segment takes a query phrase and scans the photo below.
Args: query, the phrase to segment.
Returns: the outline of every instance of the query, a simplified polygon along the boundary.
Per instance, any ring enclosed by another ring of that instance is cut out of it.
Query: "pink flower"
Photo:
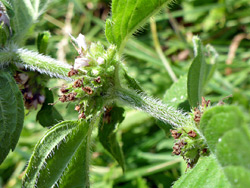
[[[87,46],[85,38],[85,36],[80,33],[76,39],[77,43],[78,43],[78,47],[81,49],[87,50]]]
[[[74,69],[76,69],[76,70],[82,67],[90,66],[89,65],[90,60],[87,58],[76,58],[75,61],[74,65]]]
[[[77,44],[77,50],[79,54],[83,54],[83,50],[86,51],[87,49],[87,45],[86,43],[85,36],[81,34],[80,33],[76,39],[70,34],[68,35],[71,37],[72,41],[76,46]]]

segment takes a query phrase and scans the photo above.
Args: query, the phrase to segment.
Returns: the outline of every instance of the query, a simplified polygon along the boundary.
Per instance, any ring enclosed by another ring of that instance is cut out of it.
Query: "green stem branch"
[[[36,52],[27,50],[28,49],[19,48],[15,45],[14,44],[10,44],[5,48],[0,50],[0,66],[3,65],[13,63],[18,66],[23,67],[27,69],[29,69],[33,71],[37,71],[43,74],[46,74],[52,77],[56,77],[68,80],[71,80],[67,75],[70,70],[71,66],[65,63],[56,60],[48,56],[42,55]]]
[[[116,98],[120,101],[125,103],[132,107],[145,112],[162,121],[162,122],[171,124],[171,125],[176,127],[189,126],[194,126],[191,124],[193,124],[190,117],[186,114],[179,110],[177,110],[172,107],[162,103],[161,101],[150,97],[140,93],[139,94],[131,90],[121,88],[117,88],[115,91]]]

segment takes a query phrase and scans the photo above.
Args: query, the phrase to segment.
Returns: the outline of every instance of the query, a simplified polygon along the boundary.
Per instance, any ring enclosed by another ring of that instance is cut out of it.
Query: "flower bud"
[[[100,65],[104,64],[104,59],[101,57],[100,56],[97,60],[98,65]]]
[[[43,104],[45,100],[45,96],[43,95],[39,95],[38,98],[38,102],[39,104]]]
[[[86,119],[86,117],[84,113],[80,113],[82,114],[79,114],[78,119],[84,119],[82,118]]]
[[[27,74],[22,73],[18,74],[18,75],[21,81],[21,84],[24,84],[28,81],[29,77]]]
[[[75,105],[75,110],[78,111],[80,110],[80,106],[78,104],[76,107]]]

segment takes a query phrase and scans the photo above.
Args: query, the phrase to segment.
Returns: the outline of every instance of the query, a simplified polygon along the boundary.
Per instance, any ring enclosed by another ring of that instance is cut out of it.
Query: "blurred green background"
[[[198,0],[180,0],[173,3],[154,18],[157,25],[157,34],[163,51],[175,73],[179,77],[187,73],[193,56],[192,45],[192,36],[197,35],[202,39],[204,43],[213,45],[219,54],[219,61],[217,65],[217,70],[206,88],[206,98],[211,100],[213,105],[233,93],[233,97],[226,99],[226,103],[238,105],[245,114],[245,118],[249,121],[250,97],[250,0],[208,0],[204,1]],[[96,130],[93,135],[91,171],[90,178],[93,188],[99,188],[119,187],[123,188],[170,187],[187,168],[181,158],[172,155],[173,139],[167,134],[160,130],[155,119],[141,112],[126,108],[126,118],[119,128],[118,135],[124,151],[127,168],[127,172],[123,174],[121,169],[108,153],[104,150],[98,140]],[[48,49],[49,55],[62,61],[66,61],[72,65],[77,54],[69,40],[68,33],[76,36],[80,33],[85,34],[87,42],[100,41],[107,46],[104,34],[105,19],[110,16],[110,0],[55,0],[32,30],[26,43],[26,48],[36,50],[36,39],[40,31],[51,31],[51,37]],[[147,93],[158,98],[163,98],[165,92],[171,86],[172,81],[155,50],[150,27],[150,22],[129,39],[124,51],[123,58],[130,75],[136,78]],[[25,122],[21,137],[15,151],[11,153],[0,167],[0,187],[9,188],[21,188],[21,179],[28,160],[37,141],[43,136],[47,129],[42,127],[36,120],[36,110],[26,111]],[[77,119],[77,114],[74,110],[74,104],[68,105],[59,103],[55,106],[65,119]],[[47,86],[51,88],[64,84],[62,80],[50,79]],[[55,100],[58,100],[58,89],[53,89]]]

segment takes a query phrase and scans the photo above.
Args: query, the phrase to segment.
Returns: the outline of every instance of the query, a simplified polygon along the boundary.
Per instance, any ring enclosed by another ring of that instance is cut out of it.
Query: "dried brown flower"
[[[204,97],[202,97],[202,107],[208,107],[211,102],[210,100],[206,101]]]
[[[198,108],[194,108],[194,121],[197,123],[199,123],[201,118],[202,113],[201,112]]]
[[[81,87],[83,84],[83,80],[79,79],[75,81],[73,86],[74,88]]]
[[[62,102],[66,102],[67,100],[67,99],[66,95],[63,95],[58,99]]]
[[[178,133],[177,130],[174,130],[170,129],[170,131],[172,135],[172,136],[174,139],[178,139],[182,134],[183,133]]]
[[[77,93],[75,91],[74,93],[70,93],[67,95],[67,99],[70,101],[74,101],[76,98]]]
[[[69,89],[67,89],[64,87],[63,87],[59,90],[63,93],[65,93],[69,92]]]
[[[186,145],[188,144],[184,141],[182,140],[174,144],[173,148],[173,152],[172,153],[176,155],[180,155],[181,153],[181,149]]]
[[[90,95],[93,94],[93,90],[89,87],[87,86],[82,88],[83,90],[84,91],[88,94]]]
[[[94,80],[95,82],[100,83],[101,83],[101,77],[99,76],[95,79]]]
[[[81,111],[79,110],[81,109],[79,105],[77,105],[76,107],[75,105],[75,110],[77,111]]]
[[[78,74],[78,71],[73,68],[71,68],[71,69],[68,73],[68,77],[71,77]]]
[[[194,131],[192,130],[188,132],[188,135],[193,138],[197,136],[197,133]]]
[[[80,115],[79,113],[78,119],[86,119],[86,117],[83,111]]]

